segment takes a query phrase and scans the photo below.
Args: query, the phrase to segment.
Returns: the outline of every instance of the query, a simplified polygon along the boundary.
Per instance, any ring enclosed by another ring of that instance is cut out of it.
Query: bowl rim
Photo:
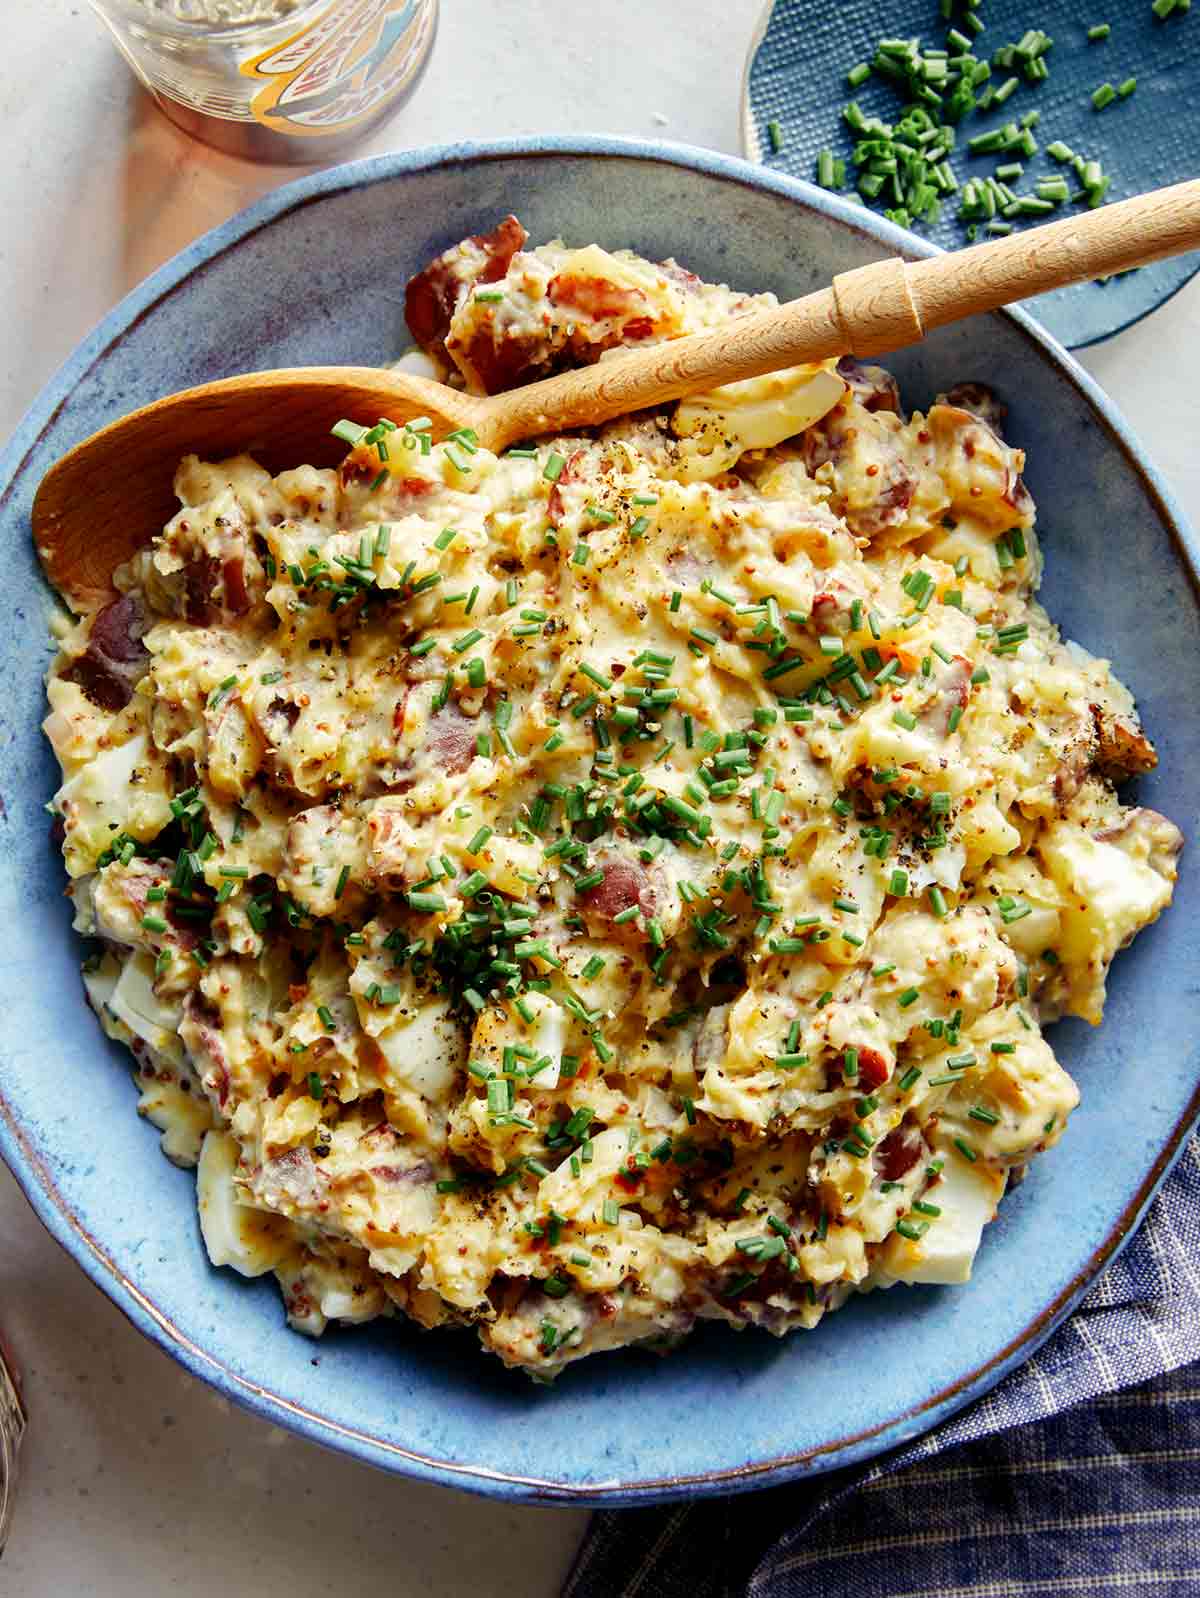
[[[335,1420],[242,1375],[191,1339],[120,1267],[73,1210],[21,1125],[0,1081],[0,1154],[46,1230],[139,1331],[187,1370],[262,1419],[394,1473],[522,1503],[590,1505],[642,1504],[741,1491],[858,1463],[914,1439],[988,1391],[1035,1352],[1080,1301],[1101,1270],[1128,1243],[1200,1116],[1200,1083],[1130,1201],[1076,1276],[1006,1346],[965,1375],[897,1416],[816,1447],[715,1471],[574,1483],[539,1478],[431,1456]],[[194,272],[283,216],[331,195],[433,168],[503,160],[606,159],[667,164],[786,198],[910,259],[941,253],[937,248],[866,210],[806,182],[735,157],[676,143],[603,136],[552,135],[427,146],[370,157],[309,173],[271,192],[192,242],[130,291],[79,344],[35,399],[0,457],[0,513],[5,509],[29,454],[55,420],[72,389],[132,327]],[[1200,600],[1200,543],[1170,488],[1115,405],[1073,357],[1025,311],[1014,307],[997,313],[1019,329],[1034,355],[1058,369],[1083,397],[1144,487]]]

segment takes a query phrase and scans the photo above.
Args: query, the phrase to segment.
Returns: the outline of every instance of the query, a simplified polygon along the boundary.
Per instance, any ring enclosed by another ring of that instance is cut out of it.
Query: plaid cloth
[[[1200,1363],[1200,1255],[1200,1140],[1192,1139],[1132,1244],[1106,1271],[1076,1312],[1020,1370],[932,1434],[870,1463],[762,1493],[677,1507],[601,1512],[593,1517],[562,1598],[1073,1598],[1110,1593],[1132,1598],[1200,1595]]]

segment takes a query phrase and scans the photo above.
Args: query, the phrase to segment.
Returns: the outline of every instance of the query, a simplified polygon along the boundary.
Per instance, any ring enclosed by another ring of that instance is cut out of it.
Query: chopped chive
[[[612,681],[585,661],[578,667],[580,673],[596,684],[603,692],[612,689]]]
[[[409,890],[406,897],[408,905],[414,910],[429,913],[444,912],[448,906],[442,895],[425,891]]]
[[[909,1240],[916,1241],[923,1237],[928,1228],[928,1221],[912,1222],[903,1219],[896,1222],[896,1231]]]
[[[369,430],[365,427],[346,419],[341,419],[330,430],[331,434],[355,448],[366,437]]]

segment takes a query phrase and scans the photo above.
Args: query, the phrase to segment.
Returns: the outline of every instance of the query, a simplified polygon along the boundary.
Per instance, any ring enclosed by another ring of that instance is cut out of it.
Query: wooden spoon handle
[[[1075,282],[1125,270],[1200,246],[1200,180],[1193,180],[1024,232],[910,263],[895,257],[836,277],[833,286],[773,310],[754,313],[714,332],[688,336],[528,386],[502,396],[487,441],[502,445],[520,438],[601,421],[694,392],[786,367],[847,354],[873,356],[918,342],[927,330]]]
[[[919,317],[927,330],[1060,287],[1118,273],[1200,247],[1200,180],[1191,180],[1026,231],[906,265],[906,281]]]

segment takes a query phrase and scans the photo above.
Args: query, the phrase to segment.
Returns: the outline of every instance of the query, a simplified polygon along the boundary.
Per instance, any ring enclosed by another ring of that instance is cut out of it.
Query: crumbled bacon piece
[[[585,452],[580,449],[571,454],[550,491],[547,506],[547,517],[555,529],[559,527],[565,512],[565,500],[561,491],[563,487],[582,478],[582,464],[585,459]]]
[[[864,1093],[870,1093],[881,1086],[888,1080],[889,1071],[886,1059],[881,1053],[873,1048],[860,1046],[858,1052],[858,1064],[859,1068],[858,1083]]]
[[[925,1146],[921,1131],[915,1126],[904,1123],[892,1130],[879,1144],[875,1156],[875,1164],[880,1176],[886,1181],[899,1181],[913,1169],[923,1156]]]

